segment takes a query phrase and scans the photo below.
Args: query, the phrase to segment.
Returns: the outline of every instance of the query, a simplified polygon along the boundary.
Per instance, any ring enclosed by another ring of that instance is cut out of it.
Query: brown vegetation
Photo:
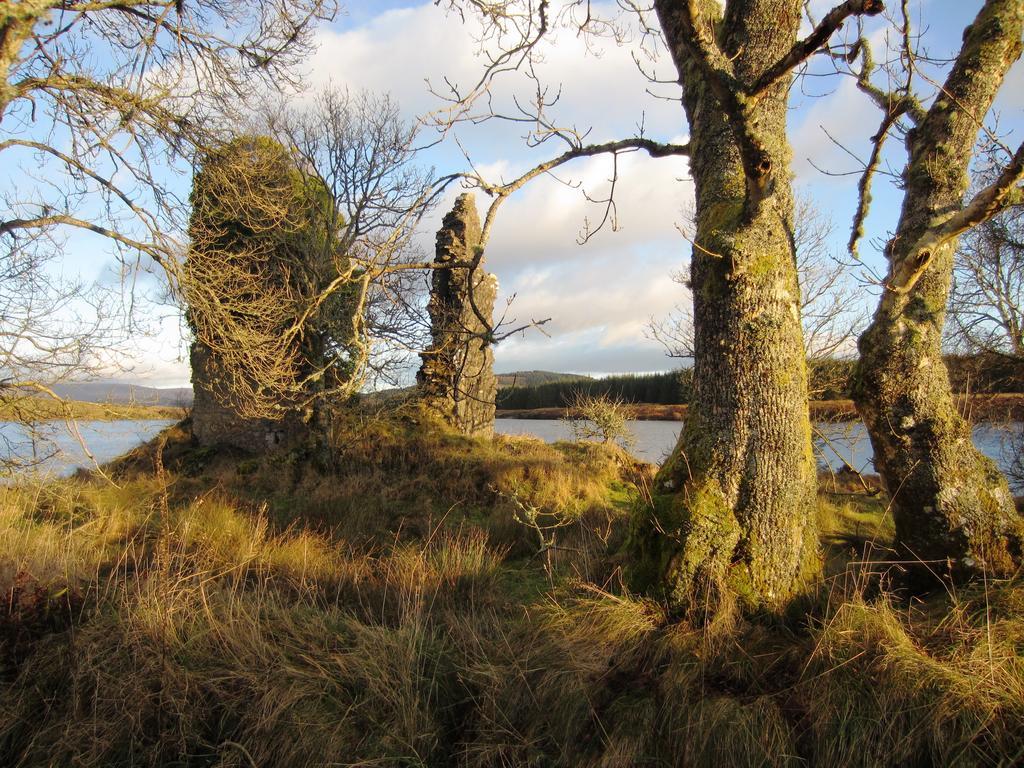
[[[6,402],[0,402],[0,421],[17,421],[29,423],[35,422],[71,419],[82,421],[98,421],[163,419],[174,420],[183,418],[186,409],[179,407],[152,405],[128,405],[122,404],[59,400],[47,397],[28,397]]]
[[[120,487],[87,479],[0,489],[0,645],[0,764],[313,766],[336,761],[359,765],[616,766],[643,764],[881,766],[921,764],[1010,765],[1023,747],[1024,681],[1017,651],[1024,600],[1017,582],[1002,582],[910,602],[887,592],[878,562],[893,534],[880,500],[840,495],[819,497],[818,520],[828,558],[828,576],[791,619],[747,617],[726,611],[701,628],[672,619],[662,604],[625,592],[617,575],[619,546],[633,505],[645,503],[649,470],[597,445],[547,445],[527,439],[478,440],[446,432],[413,408],[397,419],[359,419],[337,425],[338,465],[328,468],[198,450],[182,425],[112,467]],[[510,496],[571,520],[546,571],[529,530],[516,521]]]

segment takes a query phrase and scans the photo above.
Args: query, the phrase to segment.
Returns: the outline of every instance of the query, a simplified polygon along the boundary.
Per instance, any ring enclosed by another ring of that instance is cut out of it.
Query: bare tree
[[[107,346],[114,325],[109,309],[118,302],[104,299],[102,311],[76,326],[75,312],[45,313],[38,297],[83,312],[81,289],[46,282],[45,265],[63,259],[64,243],[79,235],[106,243],[125,266],[126,289],[134,289],[134,267],[158,264],[173,270],[175,254],[181,252],[188,205],[176,192],[178,177],[189,172],[193,155],[212,145],[239,100],[295,81],[296,66],[310,50],[314,24],[335,14],[333,0],[11,0],[0,4],[0,163],[7,172],[0,181],[0,275],[17,274],[37,287],[35,304],[22,304],[25,314],[3,315],[0,325],[4,337],[21,336],[20,349],[34,347],[34,354],[11,363],[4,376],[43,388],[68,375],[83,375],[95,363],[97,348]],[[63,260],[63,271],[74,273],[76,265]],[[25,315],[35,319],[25,327],[17,324]]]
[[[206,158],[194,185],[190,251],[180,271],[180,284],[197,341],[211,352],[225,385],[219,392],[233,409],[247,418],[269,418],[329,400],[342,401],[372,378],[389,376],[423,335],[422,305],[415,300],[424,270],[433,265],[421,262],[411,240],[417,224],[434,200],[428,173],[414,165],[415,127],[402,120],[397,105],[389,98],[328,89],[303,105],[277,107],[267,120],[270,137],[235,140]]]
[[[615,159],[624,151],[645,151],[654,156],[687,154],[697,193],[690,277],[694,299],[694,396],[679,447],[661,469],[656,490],[671,495],[634,528],[632,576],[636,587],[658,589],[675,608],[704,610],[729,590],[743,595],[750,605],[778,608],[790,600],[818,568],[818,547],[814,528],[815,478],[807,404],[807,379],[793,241],[793,207],[786,126],[788,92],[793,72],[825,46],[847,19],[881,12],[880,0],[847,0],[830,11],[800,40],[801,3],[778,0],[734,0],[722,6],[712,0],[656,0],[651,7],[626,1],[618,7],[636,19],[646,51],[666,50],[675,71],[667,82],[679,84],[690,137],[687,146],[671,146],[639,136],[600,144],[586,144],[587,130],[559,125],[549,113],[558,95],[541,84],[535,66],[543,40],[554,28],[570,29],[579,34],[604,34],[625,43],[623,27],[590,2],[452,0],[445,4],[480,17],[488,60],[483,77],[465,88],[449,82],[449,106],[442,116],[445,130],[482,118],[501,119],[491,98],[494,79],[511,70],[525,72],[533,86],[533,98],[514,101],[516,109],[503,117],[527,126],[532,145],[563,144],[566,152],[534,168],[536,176],[576,157],[606,154],[612,158],[612,183],[598,227],[614,219]]]
[[[3,384],[6,389],[40,387],[66,380],[79,371],[101,365],[111,353],[110,345],[118,335],[103,294],[82,284],[55,276],[47,267],[53,256],[46,249],[20,248],[0,264],[0,315],[5,320],[0,330],[0,369],[4,373]]]
[[[116,311],[120,303],[105,290],[55,276],[50,268],[54,255],[48,242],[40,244],[37,238],[30,238],[0,261],[0,405],[8,424],[0,428],[0,475],[41,463],[58,452],[50,431],[40,429],[38,414],[46,409],[40,406],[40,399],[59,400],[53,387],[72,378],[81,379],[117,370],[122,362],[118,349],[124,338],[123,316]]]
[[[321,180],[334,201],[339,223],[339,252],[345,253],[352,275],[340,278],[358,281],[362,314],[356,336],[361,347],[357,383],[394,383],[429,335],[429,322],[425,320],[422,298],[424,270],[430,266],[412,239],[418,224],[431,209],[436,198],[431,171],[416,163],[417,126],[403,119],[398,105],[390,96],[338,90],[330,87],[316,94],[306,106],[284,106],[269,117],[270,132],[295,151],[304,167]]]
[[[993,387],[1002,392],[1007,387],[1019,388],[1022,382],[1021,365],[1024,361],[1024,206],[1009,207],[965,234],[961,239],[955,254],[944,340],[946,349],[963,356],[957,364],[966,368],[971,391]],[[1012,488],[1024,488],[1024,432],[1019,424],[1004,424],[1001,450],[1006,460],[1005,471]],[[990,157],[992,142],[983,142],[981,165],[973,175],[972,194],[991,183],[999,171],[998,156]]]
[[[181,231],[181,203],[172,192],[172,170],[177,159],[204,145],[238,98],[290,80],[294,67],[309,49],[313,24],[334,14],[333,0],[117,0],[16,0],[0,7],[0,156],[8,166],[22,171],[4,191],[0,236],[12,247],[28,233],[61,226],[101,234],[119,247],[126,258],[146,254],[161,261],[169,251],[164,231]]]
[[[964,235],[956,250],[946,329],[947,342],[954,350],[971,355],[984,354],[1000,356],[1016,361],[1024,361],[1024,207],[1008,208]],[[976,176],[975,191],[991,183],[999,168],[991,165]]]
[[[889,265],[873,320],[859,340],[860,358],[854,381],[855,402],[871,436],[876,465],[892,497],[897,543],[907,559],[924,563],[917,571],[923,575],[949,571],[955,577],[984,573],[1001,575],[1016,572],[1023,528],[1004,476],[972,444],[970,427],[957,410],[942,353],[942,336],[958,237],[1021,198],[1024,173],[1024,147],[1000,149],[999,168],[985,186],[968,195],[969,169],[980,131],[999,141],[984,123],[1008,70],[1021,55],[1024,8],[1020,0],[986,0],[963,36],[963,44],[941,84],[928,78],[927,68],[920,65],[906,8],[898,25],[900,45],[888,68],[876,66],[868,40],[858,40],[859,68],[854,71],[859,85],[883,112],[860,186],[861,196],[850,243],[855,247],[869,203],[871,178],[880,161],[882,144],[890,133],[903,135],[908,158],[900,176],[905,195],[899,221],[884,250]],[[925,81],[925,96],[916,94],[920,82]]]

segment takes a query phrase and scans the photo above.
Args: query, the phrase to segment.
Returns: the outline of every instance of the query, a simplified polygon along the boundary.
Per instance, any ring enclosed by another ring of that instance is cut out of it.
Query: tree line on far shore
[[[666,404],[688,404],[692,395],[692,367],[659,373],[615,375],[597,379],[568,379],[533,385],[509,385],[499,389],[497,403],[498,409],[513,410],[566,407],[576,393],[620,399],[633,403]],[[953,391],[960,393],[1024,393],[1024,365],[1020,360],[1004,355],[980,353],[973,355],[947,355],[945,359]],[[820,401],[850,399],[852,395],[851,384],[855,360],[829,358],[809,362],[809,387],[814,399]]]

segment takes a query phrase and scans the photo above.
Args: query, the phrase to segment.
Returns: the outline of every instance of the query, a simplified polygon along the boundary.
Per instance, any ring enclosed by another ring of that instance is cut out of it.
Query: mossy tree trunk
[[[802,4],[797,0],[748,0],[730,3],[724,19],[717,2],[690,3],[658,0],[654,3],[668,48],[678,69],[690,129],[691,171],[696,186],[696,232],[691,261],[691,285],[694,303],[694,390],[681,440],[656,480],[654,512],[637,522],[633,533],[634,561],[631,572],[636,587],[660,586],[673,608],[686,611],[714,608],[724,589],[741,597],[750,608],[783,608],[818,569],[819,554],[813,512],[816,478],[807,405],[807,380],[794,245],[789,143],[786,134],[787,98]],[[847,15],[876,12],[869,3],[848,3]]]
[[[24,0],[15,4],[4,3],[0,10],[0,79],[0,123],[13,99],[17,97],[20,84],[13,81],[14,69],[19,57],[23,55],[22,47],[32,33],[33,27],[42,16],[50,11],[51,0]]]
[[[907,137],[909,159],[903,174],[906,191],[898,226],[885,251],[890,264],[886,284],[872,323],[859,339],[860,358],[855,379],[855,401],[870,433],[876,465],[892,498],[898,548],[908,561],[925,561],[922,573],[952,572],[954,576],[978,573],[1009,574],[1019,558],[1020,522],[1004,476],[972,444],[970,425],[958,413],[941,353],[942,331],[952,275],[955,235],[985,211],[970,212],[963,202],[968,185],[968,170],[981,121],[986,115],[1009,67],[1020,56],[1023,9],[1022,0],[988,0],[964,36],[963,47],[938,98]],[[995,211],[999,201],[987,203]]]

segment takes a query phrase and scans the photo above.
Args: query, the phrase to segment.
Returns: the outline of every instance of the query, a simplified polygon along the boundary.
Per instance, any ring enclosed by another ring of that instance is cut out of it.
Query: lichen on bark
[[[792,235],[793,206],[789,168],[791,153],[786,134],[788,75],[754,99],[738,101],[744,123],[740,128],[725,113],[698,57],[684,4],[665,1],[655,3],[669,50],[679,71],[692,148],[691,171],[696,190],[696,237],[691,259],[691,282],[694,301],[694,392],[680,442],[656,478],[654,504],[638,513],[630,541],[635,562],[630,571],[637,585],[656,583],[656,588],[675,608],[686,611],[721,596],[722,589],[740,596],[749,609],[783,610],[817,570],[819,559],[813,512],[816,480],[807,407],[807,375],[799,313],[799,295]],[[717,30],[719,44],[737,82],[753,82],[793,45],[799,21],[799,2],[755,1],[723,20],[717,3],[701,2],[702,20]],[[752,136],[771,171],[768,177],[752,180],[743,147]]]
[[[870,434],[876,466],[890,494],[899,554],[916,577],[992,575],[1010,575],[1020,562],[1023,527],[1005,479],[973,445],[970,426],[957,410],[942,353],[942,332],[953,270],[955,241],[949,240],[924,253],[918,244],[962,208],[968,184],[968,172],[979,126],[975,116],[986,114],[1010,66],[1020,57],[1024,10],[1019,0],[988,0],[964,35],[963,45],[942,88],[943,96],[935,101],[907,139],[909,159],[904,170],[905,196],[896,232],[886,248],[890,271],[872,323],[859,339],[860,357],[854,379],[854,399]],[[926,270],[917,277],[917,264],[927,257]],[[908,286],[901,284],[909,274],[916,280]]]

